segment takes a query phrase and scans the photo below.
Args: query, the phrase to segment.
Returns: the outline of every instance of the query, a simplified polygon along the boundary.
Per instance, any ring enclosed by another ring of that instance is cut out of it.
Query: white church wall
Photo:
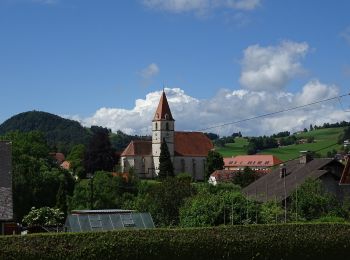
[[[174,164],[174,170],[175,174],[183,173],[184,172],[189,174],[196,180],[204,180],[205,172],[205,165],[206,157],[192,157],[180,156],[176,156],[175,158],[174,156],[174,161],[173,166]]]

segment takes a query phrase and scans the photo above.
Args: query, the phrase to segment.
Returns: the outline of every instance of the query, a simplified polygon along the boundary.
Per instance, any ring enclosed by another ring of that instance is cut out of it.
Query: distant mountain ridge
[[[16,115],[8,119],[0,125],[0,135],[3,135],[11,131],[18,131],[22,132],[39,131],[43,133],[49,145],[59,151],[66,152],[73,146],[77,144],[87,144],[88,141],[91,135],[88,129],[83,127],[79,122],[61,117],[53,114],[41,111],[28,111]]]
[[[81,144],[87,145],[93,133],[94,126],[90,128],[83,127],[79,122],[61,117],[57,115],[41,111],[28,111],[15,115],[3,122],[0,126],[0,135],[3,135],[9,132],[14,131],[26,132],[35,131],[39,131],[43,133],[48,143],[53,151],[63,152],[66,155],[74,145]],[[151,136],[134,136],[128,135],[118,130],[116,133],[111,133],[110,136],[111,144],[116,150],[121,152],[129,143],[131,140],[142,139],[150,140]]]

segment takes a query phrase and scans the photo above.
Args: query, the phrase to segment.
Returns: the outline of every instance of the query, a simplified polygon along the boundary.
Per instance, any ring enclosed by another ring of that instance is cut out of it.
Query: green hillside
[[[272,154],[276,156],[282,160],[287,160],[292,159],[298,157],[300,151],[307,150],[311,151],[315,151],[323,157],[326,157],[328,151],[332,151],[334,149],[338,150],[342,146],[337,144],[338,136],[342,133],[344,128],[328,128],[324,129],[320,129],[298,135],[298,137],[306,138],[312,135],[315,139],[313,143],[297,144],[278,148],[270,149],[265,150],[260,153],[263,154]]]
[[[235,139],[235,143],[229,143],[227,144],[223,147],[215,147],[215,149],[225,157],[230,157],[232,156],[243,155],[247,153],[246,145],[247,147],[248,143],[247,139],[238,137],[236,138]]]
[[[35,131],[39,131],[43,133],[52,151],[56,150],[65,154],[67,154],[74,145],[79,144],[87,145],[94,131],[94,125],[90,128],[83,127],[79,122],[63,118],[59,116],[45,112],[39,111],[30,111],[15,115],[4,122],[0,126],[0,135],[4,135],[9,132],[14,131],[26,132]],[[118,151],[122,151],[127,146],[131,140],[142,139],[150,140],[150,136],[136,136],[128,135],[118,130],[116,133],[111,133],[110,138],[112,146]]]
[[[343,126],[338,128],[329,128],[314,130],[309,132],[297,134],[297,138],[306,138],[311,136],[315,138],[313,143],[297,144],[276,148],[263,150],[259,154],[272,154],[276,156],[282,160],[287,160],[295,158],[298,156],[300,151],[304,150],[315,151],[325,157],[328,151],[332,151],[334,149],[338,150],[341,146],[337,144],[338,137],[344,130]],[[248,144],[247,140],[243,138],[235,138],[236,143],[228,144],[224,147],[216,147],[216,150],[222,154],[225,157],[247,154],[247,150],[246,147]],[[326,149],[322,149],[326,147]]]
[[[43,133],[48,143],[52,147],[56,147],[58,151],[67,152],[74,144],[86,144],[90,135],[87,129],[82,126],[79,122],[63,118],[59,116],[45,112],[37,111],[30,111],[28,112],[20,113],[10,118],[0,125],[0,135],[4,135],[8,132],[13,131],[27,132],[32,131],[39,131]]]

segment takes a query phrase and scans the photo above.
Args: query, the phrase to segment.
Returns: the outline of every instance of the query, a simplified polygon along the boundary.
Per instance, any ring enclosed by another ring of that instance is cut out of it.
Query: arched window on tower
[[[166,129],[168,132],[169,128],[169,124],[170,123],[166,122]]]
[[[165,114],[165,119],[168,120],[169,119],[169,115],[167,114]]]
[[[155,124],[155,130],[158,130],[158,125],[156,121]]]

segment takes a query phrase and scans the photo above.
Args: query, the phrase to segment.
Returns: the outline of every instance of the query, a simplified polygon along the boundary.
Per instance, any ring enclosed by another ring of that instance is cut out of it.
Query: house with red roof
[[[234,157],[224,158],[224,169],[226,170],[239,171],[243,171],[245,167],[248,167],[255,171],[259,173],[270,173],[273,168],[273,167],[282,163],[283,163],[280,159],[273,155],[268,155],[261,154],[257,155],[242,155]]]
[[[138,140],[131,141],[130,143],[121,154],[121,161],[122,171],[127,172],[132,166],[135,173],[144,178],[153,178],[157,176],[159,172],[159,166],[160,148],[163,141],[166,141],[170,153],[174,168],[174,173],[176,174],[185,172],[191,174],[195,180],[204,180],[205,164],[208,152],[214,148],[212,142],[204,133],[198,132],[183,132],[175,131],[175,122],[170,109],[165,92],[163,91],[156,111],[152,121],[152,141]]]

